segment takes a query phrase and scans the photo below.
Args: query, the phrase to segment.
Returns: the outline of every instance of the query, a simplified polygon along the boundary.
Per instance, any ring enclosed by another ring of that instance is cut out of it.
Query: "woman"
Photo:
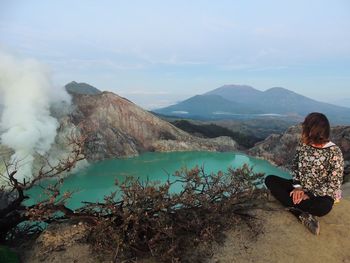
[[[292,170],[293,174],[293,180],[288,180],[272,175],[266,176],[265,183],[273,196],[285,206],[314,234],[318,235],[320,231],[320,226],[316,216],[323,216],[330,212],[335,201],[339,198],[341,185],[343,178],[344,162],[342,153],[339,147],[329,140],[330,132],[330,127],[328,119],[324,114],[318,113],[310,113],[305,119],[302,125],[302,135],[301,141],[297,148],[296,154],[294,158]]]

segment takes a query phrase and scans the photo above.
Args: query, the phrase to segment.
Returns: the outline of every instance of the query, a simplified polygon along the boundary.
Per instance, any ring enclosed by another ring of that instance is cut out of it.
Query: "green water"
[[[84,169],[66,178],[62,186],[62,193],[65,191],[76,191],[67,204],[70,208],[75,209],[81,206],[81,201],[103,201],[103,197],[116,190],[114,183],[117,178],[120,182],[128,176],[139,177],[142,181],[148,178],[153,181],[165,182],[168,178],[168,174],[172,175],[176,170],[180,170],[183,167],[192,168],[196,166],[204,166],[205,172],[208,173],[222,171],[226,171],[228,167],[236,168],[241,166],[246,163],[253,167],[254,172],[262,172],[266,174],[274,174],[286,178],[290,178],[289,173],[271,165],[266,161],[250,157],[241,153],[229,152],[224,153],[214,152],[173,152],[169,153],[146,153],[134,158],[116,159],[107,160],[92,164]],[[28,205],[39,200],[42,196],[42,190],[39,188],[35,188],[27,193],[31,198],[27,203]],[[47,181],[42,184],[47,184]]]

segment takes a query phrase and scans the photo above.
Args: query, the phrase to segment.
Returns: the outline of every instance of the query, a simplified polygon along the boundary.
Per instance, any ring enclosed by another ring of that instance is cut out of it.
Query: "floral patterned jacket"
[[[343,178],[344,166],[344,161],[342,153],[339,147],[330,141],[322,148],[318,148],[302,143],[298,145],[295,157],[294,157],[292,169],[293,175],[293,183],[294,187],[301,186],[305,192],[314,196],[330,196],[335,200],[337,199],[337,195],[340,190]]]

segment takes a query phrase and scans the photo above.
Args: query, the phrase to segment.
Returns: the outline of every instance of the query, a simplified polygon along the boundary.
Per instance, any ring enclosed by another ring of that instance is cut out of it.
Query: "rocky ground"
[[[242,263],[249,262],[321,262],[350,262],[350,241],[349,237],[350,229],[350,184],[344,185],[344,193],[345,197],[340,203],[336,204],[331,212],[326,216],[319,218],[321,228],[320,235],[316,236],[312,234],[302,225],[297,220],[293,215],[285,211],[283,207],[275,201],[267,203],[267,210],[263,209],[257,210],[254,212],[261,222],[262,231],[264,233],[255,237],[245,226],[231,230],[227,234],[227,238],[223,246],[217,245],[214,257],[208,261],[225,263],[238,262]]]
[[[19,248],[22,262],[31,263],[43,262],[58,263],[69,262],[80,263],[78,262],[91,263],[100,262],[100,260],[95,256],[90,247],[85,241],[88,233],[86,224],[75,222],[77,223],[72,223],[58,224],[60,225],[53,224],[38,237],[35,241],[24,244]],[[107,258],[105,262],[110,262]]]

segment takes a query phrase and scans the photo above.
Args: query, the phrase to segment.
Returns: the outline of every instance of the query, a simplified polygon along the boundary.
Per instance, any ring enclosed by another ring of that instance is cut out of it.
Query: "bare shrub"
[[[230,169],[225,173],[221,172],[214,174],[206,174],[203,169],[197,167],[190,170],[183,169],[175,174],[176,180],[160,184],[147,181],[142,183],[139,179],[129,178],[121,184],[116,182],[120,190],[105,198],[105,203],[87,203],[79,212],[96,216],[96,225],[92,227],[89,241],[97,252],[103,255],[109,254],[114,250],[114,259],[133,260],[139,257],[150,256],[156,257],[166,262],[181,262],[200,245],[202,251],[199,255],[204,252],[210,255],[210,244],[222,235],[223,230],[227,229],[242,220],[250,224],[253,217],[246,211],[256,205],[258,197],[262,196],[263,190],[259,190],[256,186],[260,184],[264,174],[256,174],[245,164],[242,168]],[[182,184],[182,189],[177,193],[171,193],[171,189],[176,184]]]

